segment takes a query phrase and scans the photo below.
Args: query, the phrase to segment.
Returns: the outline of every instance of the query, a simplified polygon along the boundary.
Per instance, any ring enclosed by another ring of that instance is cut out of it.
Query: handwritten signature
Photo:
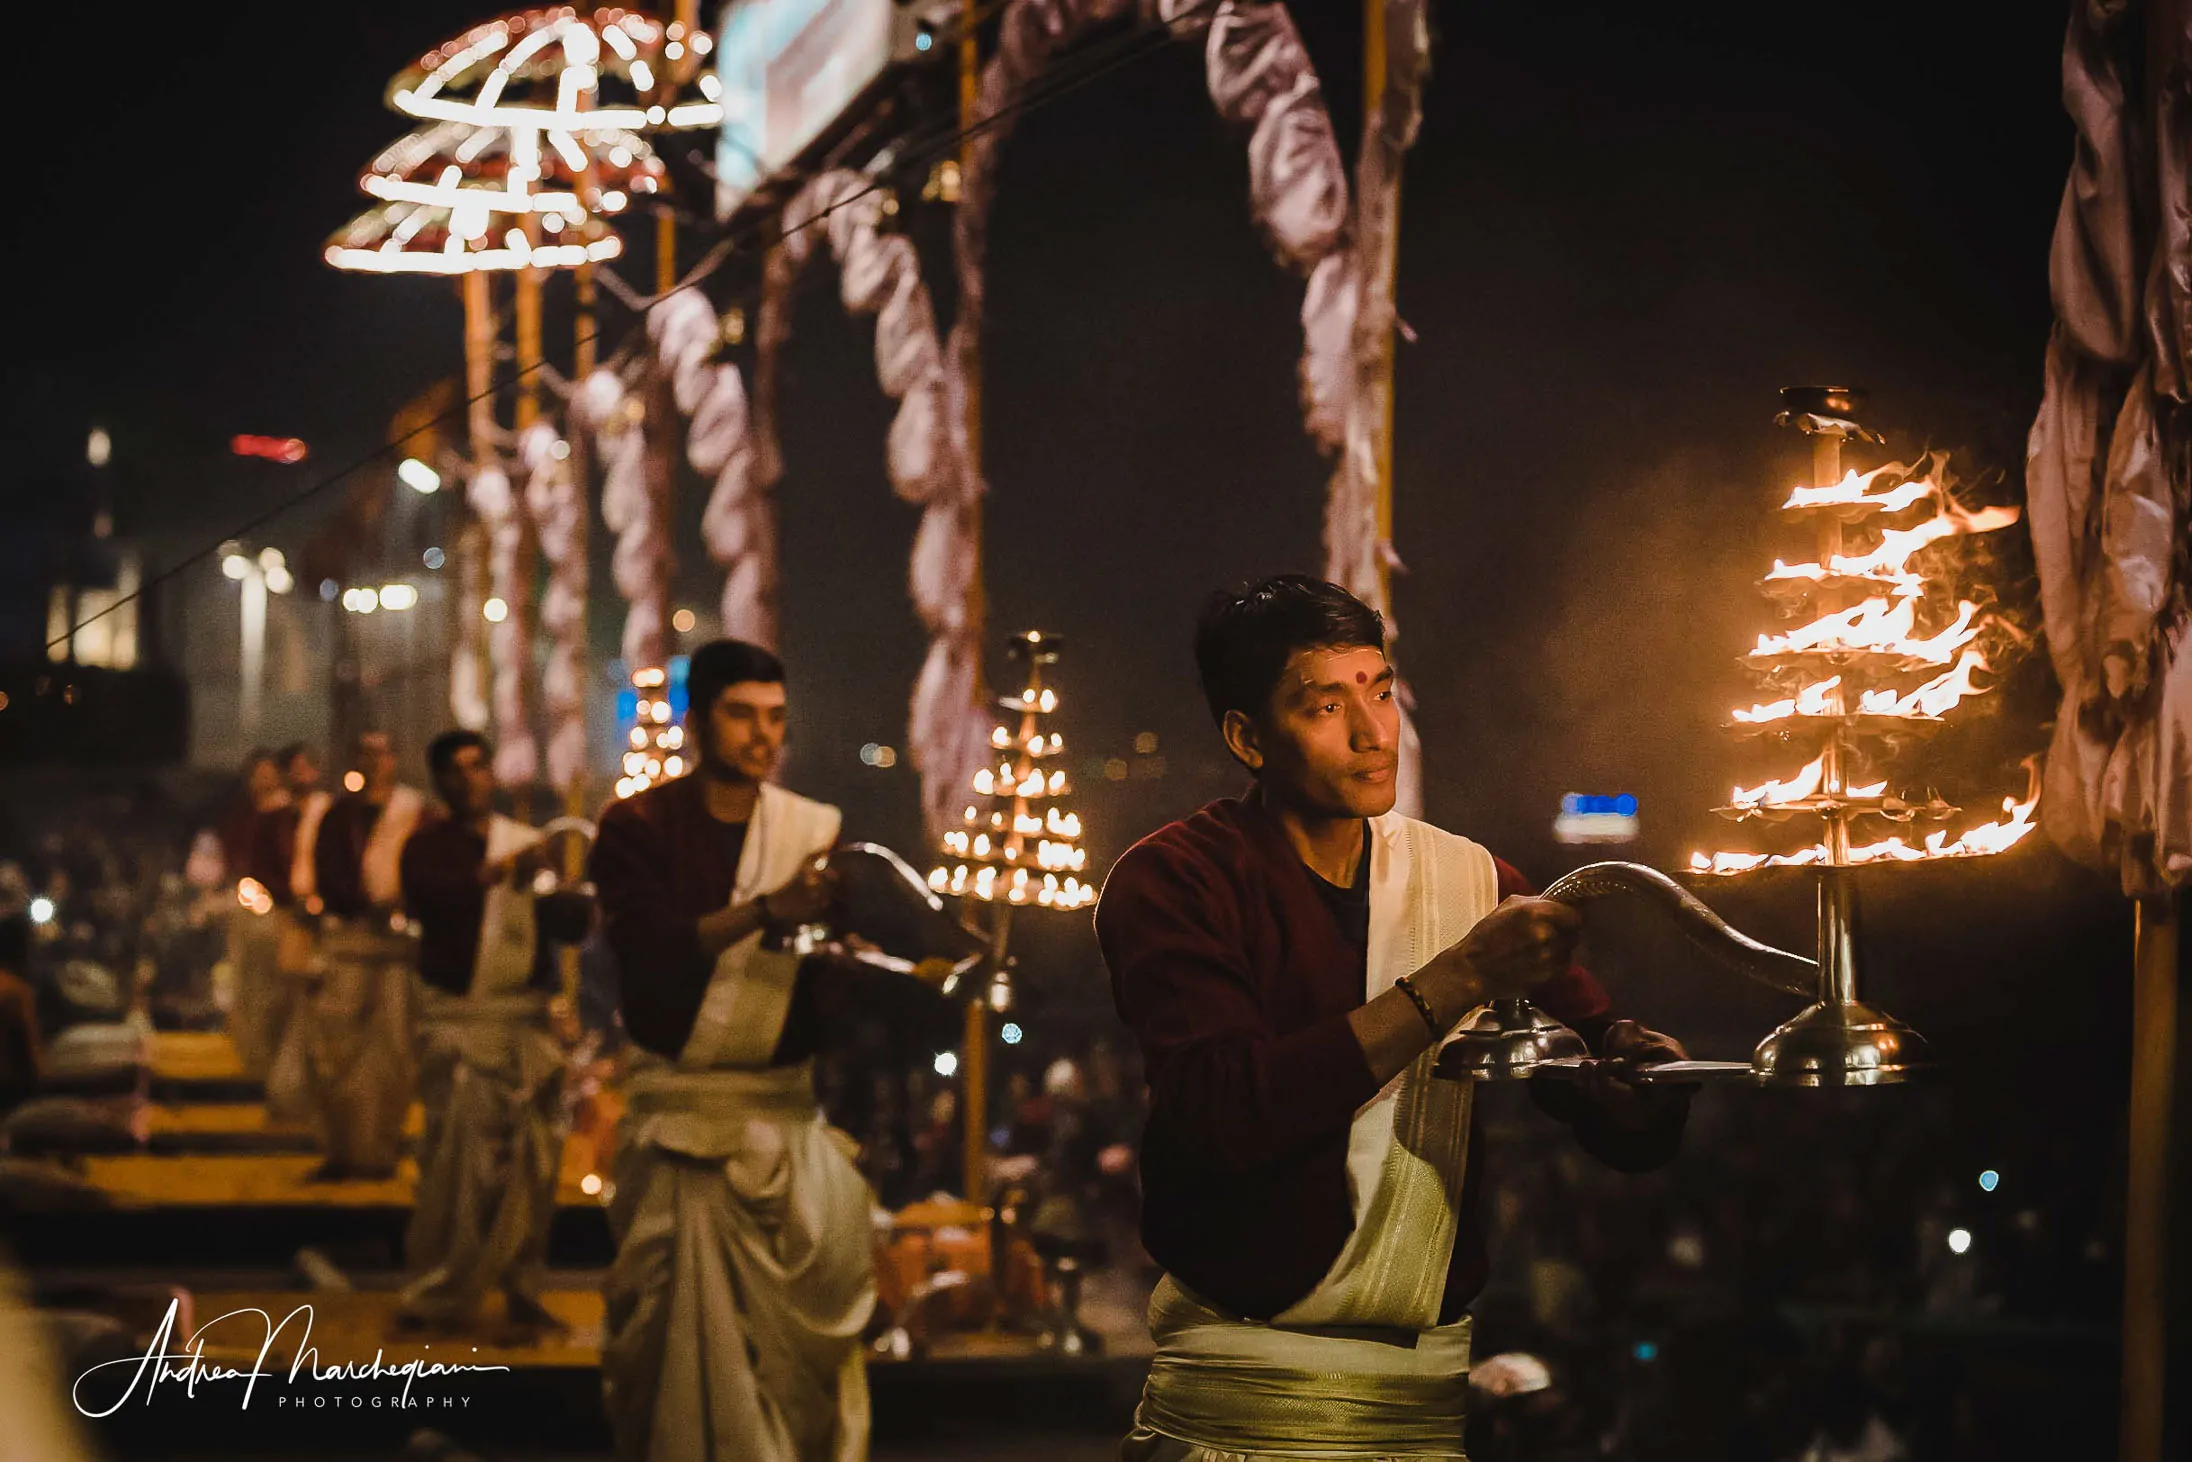
[[[309,1303],[296,1306],[277,1323],[267,1310],[249,1307],[227,1312],[200,1325],[180,1351],[171,1350],[180,1302],[172,1300],[144,1355],[102,1362],[83,1371],[72,1388],[72,1401],[79,1413],[94,1420],[112,1415],[142,1389],[147,1404],[161,1382],[180,1382],[186,1395],[194,1397],[199,1382],[245,1380],[241,1408],[248,1409],[258,1380],[275,1378],[281,1372],[265,1368],[275,1340],[302,1315],[302,1326],[296,1335],[297,1349],[287,1374],[290,1383],[307,1374],[315,1382],[401,1379],[403,1385],[394,1405],[410,1406],[412,1383],[423,1378],[474,1372],[509,1371],[508,1365],[412,1360],[388,1364],[378,1348],[370,1362],[349,1361],[322,1366],[317,1348],[309,1343],[314,1309]],[[223,1321],[255,1316],[265,1331],[249,1370],[207,1361],[204,1352],[209,1330]],[[87,1409],[84,1400],[85,1385],[96,1374],[120,1368],[135,1368],[123,1393],[104,1409]]]

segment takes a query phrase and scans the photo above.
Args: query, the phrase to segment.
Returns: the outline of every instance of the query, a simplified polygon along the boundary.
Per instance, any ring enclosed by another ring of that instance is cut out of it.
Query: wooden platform
[[[394,1177],[380,1180],[307,1181],[308,1175],[321,1164],[318,1155],[309,1153],[221,1154],[176,1156],[137,1154],[86,1157],[83,1161],[83,1174],[119,1207],[226,1208],[261,1206],[317,1208],[411,1208],[418,1169],[410,1159],[402,1160]],[[557,1195],[558,1207],[597,1208],[601,1198],[583,1190],[584,1173],[572,1173],[568,1161]]]
[[[604,1307],[599,1290],[554,1290],[541,1295],[542,1304],[567,1327],[565,1333],[526,1338],[512,1333],[503,1318],[500,1297],[490,1297],[478,1321],[446,1334],[402,1334],[396,1329],[397,1293],[385,1290],[349,1292],[281,1291],[198,1291],[193,1295],[194,1319],[207,1338],[206,1354],[250,1358],[266,1340],[268,1325],[281,1325],[299,1306],[310,1306],[308,1332],[301,1314],[274,1335],[269,1354],[287,1367],[302,1342],[317,1348],[323,1366],[351,1360],[370,1361],[378,1351],[384,1365],[395,1366],[413,1359],[522,1368],[597,1368],[600,1360]],[[264,1310],[266,1317],[230,1312]]]
[[[308,1333],[300,1314],[275,1335],[269,1354],[287,1367],[302,1342],[317,1347],[323,1365],[347,1360],[370,1361],[378,1350],[385,1366],[416,1359],[533,1369],[599,1368],[605,1308],[599,1289],[563,1289],[544,1292],[540,1301],[566,1328],[564,1334],[526,1337],[512,1332],[504,1319],[500,1296],[488,1298],[478,1319],[446,1333],[406,1334],[396,1330],[398,1295],[393,1291],[199,1290],[192,1295],[195,1322],[206,1336],[208,1357],[247,1359],[265,1342],[268,1325],[280,1326],[299,1306],[310,1306]],[[938,1333],[920,1361],[870,1357],[871,1365],[883,1367],[1017,1363],[1056,1359],[1026,1334],[976,1331]]]
[[[152,1069],[155,1077],[179,1081],[239,1081],[247,1079],[232,1041],[225,1032],[191,1032],[157,1031],[152,1038]]]

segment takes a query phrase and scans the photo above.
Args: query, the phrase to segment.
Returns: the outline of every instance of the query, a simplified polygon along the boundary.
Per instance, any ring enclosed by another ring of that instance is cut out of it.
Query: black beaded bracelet
[[[1410,978],[1405,975],[1396,980],[1395,987],[1403,992],[1414,1005],[1434,1036],[1443,1034],[1435,1015],[1427,1001],[1414,986]]]

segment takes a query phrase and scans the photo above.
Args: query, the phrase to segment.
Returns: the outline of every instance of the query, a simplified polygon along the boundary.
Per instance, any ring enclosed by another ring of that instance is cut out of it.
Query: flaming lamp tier
[[[1761,1042],[1751,1064],[1759,1080],[1805,1086],[1870,1085],[1899,1081],[1925,1061],[1924,1043],[1911,1029],[1857,998],[1857,903],[1852,871],[1857,865],[1983,855],[2002,851],[2031,831],[2038,777],[2023,801],[2004,799],[2005,818],[1950,836],[1943,826],[1914,846],[1902,835],[1874,833],[1878,821],[1951,823],[1959,812],[1930,791],[1915,797],[1898,793],[1872,768],[1895,738],[1934,729],[1966,698],[1988,690],[1982,640],[1991,620],[1980,603],[1951,597],[1917,562],[1922,551],[1946,539],[1997,530],[2018,521],[2018,508],[1967,508],[1951,494],[1945,461],[1930,453],[1913,467],[1894,464],[1863,474],[1841,468],[1841,443],[1852,438],[1881,441],[1856,421],[1862,394],[1839,388],[1784,389],[1785,410],[1777,420],[1811,437],[1814,484],[1796,488],[1781,507],[1815,529],[1817,553],[1806,563],[1777,560],[1761,584],[1795,621],[1795,627],[1761,636],[1744,662],[1766,688],[1766,697],[1732,715],[1739,731],[1779,735],[1816,754],[1792,774],[1733,792],[1719,814],[1741,822],[1818,818],[1823,835],[1813,846],[1788,854],[1725,852],[1692,856],[1693,873],[1726,876],[1769,865],[1818,868],[1820,1000]]]
[[[1018,716],[1018,726],[1000,725],[991,733],[996,762],[975,772],[962,824],[943,835],[943,863],[932,870],[928,880],[932,890],[1004,905],[1076,910],[1094,902],[1096,889],[1085,877],[1087,863],[1080,818],[1065,804],[1071,788],[1061,764],[1063,736],[1046,728],[1060,701],[1054,688],[1044,684],[1044,669],[1058,659],[1058,638],[1032,630],[1015,637],[1011,650],[1028,663],[1027,683],[1017,695],[1001,698],[999,708]]]

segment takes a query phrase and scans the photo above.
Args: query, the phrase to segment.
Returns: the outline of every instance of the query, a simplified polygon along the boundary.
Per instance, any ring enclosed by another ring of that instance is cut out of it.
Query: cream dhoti
[[[225,1025],[246,1076],[263,1082],[267,1077],[289,1016],[291,987],[279,974],[278,962],[287,915],[281,910],[260,911],[239,905],[229,910],[226,958],[233,980]]]
[[[562,1105],[566,1060],[550,1028],[547,991],[539,982],[542,943],[536,898],[507,880],[481,892],[478,881],[481,862],[498,862],[539,841],[534,829],[500,816],[489,819],[484,840],[450,823],[414,834],[402,859],[406,905],[429,939],[445,932],[458,941],[472,935],[478,948],[462,995],[439,987],[422,939],[416,1050],[417,1091],[424,1118],[414,1210],[405,1242],[410,1278],[400,1300],[405,1313],[425,1319],[451,1319],[470,1313],[490,1289],[538,1300],[565,1134]],[[466,926],[445,931],[436,927],[445,918]]]
[[[811,1061],[775,1064],[801,961],[793,952],[764,949],[756,934],[718,956],[677,1057],[637,1050],[618,1138],[611,1220],[619,1250],[606,1287],[605,1398],[620,1458],[635,1462],[852,1462],[867,1455],[869,1415],[861,1336],[875,1305],[869,1222],[873,1196],[852,1161],[853,1142],[826,1124],[814,1095]],[[621,964],[629,1019],[634,984],[651,978],[627,956],[644,944],[619,940],[619,919],[692,917],[666,890],[680,886],[673,872],[639,866],[690,838],[714,837],[693,788],[673,782],[623,804],[604,817],[594,856],[603,909]],[[838,835],[837,810],[764,784],[737,856],[729,902],[742,903],[785,882]]]
[[[403,1123],[413,1092],[411,969],[415,940],[370,917],[356,920],[323,919],[320,942],[321,968],[317,983],[300,996],[293,1021],[302,1063],[302,1097],[308,1118],[330,1167],[364,1173],[393,1172],[403,1152]]]
[[[297,1102],[317,1133],[330,1168],[368,1173],[392,1172],[402,1152],[402,1123],[412,1095],[412,981],[415,941],[394,914],[400,899],[399,852],[418,822],[424,803],[414,790],[397,786],[380,807],[351,794],[331,802],[313,831],[309,848],[313,886],[323,905],[316,974],[297,995],[291,1030],[269,1083],[269,1109]],[[300,828],[300,862],[308,851]]]

